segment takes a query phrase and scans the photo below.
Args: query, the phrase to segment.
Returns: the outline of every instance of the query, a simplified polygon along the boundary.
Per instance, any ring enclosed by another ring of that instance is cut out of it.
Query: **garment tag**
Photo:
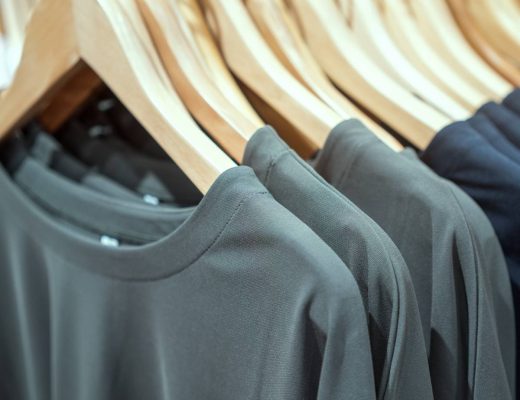
[[[100,101],[97,105],[98,110],[102,112],[105,112],[111,109],[115,104],[115,100],[110,98],[106,99],[104,99]]]
[[[88,129],[88,133],[91,138],[97,138],[109,136],[113,134],[113,131],[111,127],[106,125],[94,125]]]
[[[155,205],[156,206],[160,204],[160,199],[155,196],[147,194],[143,196],[143,198],[144,202],[151,205]]]
[[[100,241],[102,245],[109,247],[119,247],[119,242],[117,239],[104,235],[103,235],[100,237]]]

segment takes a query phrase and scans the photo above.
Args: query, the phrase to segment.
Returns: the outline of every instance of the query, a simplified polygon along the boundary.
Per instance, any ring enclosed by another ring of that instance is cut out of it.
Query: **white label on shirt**
[[[158,198],[157,197],[152,195],[147,194],[143,196],[143,198],[144,202],[149,204],[157,206],[160,202]]]
[[[103,234],[100,238],[100,240],[101,244],[110,247],[119,247],[119,242],[117,239],[104,235]]]

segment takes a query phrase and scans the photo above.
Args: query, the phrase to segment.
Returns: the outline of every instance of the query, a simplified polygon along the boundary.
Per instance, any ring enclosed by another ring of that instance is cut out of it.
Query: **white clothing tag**
[[[100,241],[102,245],[110,247],[119,247],[119,242],[117,239],[104,235],[103,234],[100,238]]]

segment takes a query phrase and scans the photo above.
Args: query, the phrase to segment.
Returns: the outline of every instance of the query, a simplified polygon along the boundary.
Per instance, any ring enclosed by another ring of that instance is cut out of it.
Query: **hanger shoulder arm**
[[[77,46],[71,5],[70,1],[56,0],[42,0],[36,7],[28,26],[21,62],[9,89],[0,95],[0,139],[31,117],[39,110],[46,95],[51,91],[56,90],[72,75],[76,72],[80,65],[80,57]],[[47,56],[52,53],[52,57]]]

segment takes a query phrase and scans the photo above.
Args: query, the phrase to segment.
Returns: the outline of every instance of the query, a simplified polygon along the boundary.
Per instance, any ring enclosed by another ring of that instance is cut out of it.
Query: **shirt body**
[[[503,105],[518,115],[520,115],[520,90],[519,88],[515,88],[510,94],[506,96],[502,102]]]
[[[514,391],[514,359],[510,350],[515,347],[511,293],[507,280],[507,272],[496,237],[486,230],[486,236],[479,236],[480,230],[471,226],[475,221],[467,216],[459,198],[465,195],[453,185],[439,178],[435,178],[429,169],[403,155],[394,152],[380,141],[357,120],[343,122],[333,130],[315,164],[316,170],[331,184],[348,197],[383,228],[400,250],[409,268],[415,288],[428,349],[432,383],[435,399],[472,398],[484,399],[495,398],[511,398]],[[486,265],[487,258],[481,251],[489,245],[499,257],[491,260],[492,265]],[[485,280],[487,274],[494,274],[493,283],[500,282],[495,287]],[[497,331],[497,326],[508,327],[503,338]],[[490,301],[498,296],[502,302]]]
[[[489,102],[480,107],[476,114],[481,114],[487,116],[497,127],[504,136],[515,146],[518,151],[520,151],[520,115],[510,109],[504,105],[493,102]]]
[[[422,159],[440,175],[453,181],[476,201],[489,218],[498,237],[504,252],[510,275],[516,307],[517,333],[520,322],[519,306],[520,302],[520,243],[518,239],[520,232],[520,210],[518,206],[520,202],[520,165],[509,158],[492,146],[472,129],[468,124],[461,122],[450,125],[439,132],[424,153]],[[446,154],[452,155],[447,159]]]
[[[352,272],[361,290],[368,319],[377,394],[379,399],[433,399],[426,349],[413,285],[406,264],[394,244],[381,228],[357,207],[331,186],[281,140],[271,127],[261,128],[249,141],[243,159],[244,164],[252,167],[259,178],[276,200],[304,222],[330,246]]]
[[[0,398],[9,400],[68,399],[256,399],[370,399],[375,397],[369,344],[367,326],[362,300],[355,280],[339,258],[311,230],[272,198],[247,166],[234,168],[219,177],[195,211],[160,239],[132,244],[132,238],[120,237],[121,221],[125,221],[125,232],[138,231],[135,242],[152,236],[172,222],[172,218],[160,218],[164,209],[113,199],[73,183],[45,168],[41,163],[26,158],[8,163],[13,178],[2,168],[0,172],[0,219],[0,267],[3,278],[0,283]]]
[[[520,165],[520,150],[510,141],[507,138],[492,122],[489,118],[482,114],[478,114],[466,120],[470,126],[484,138],[498,151],[510,159]]]

